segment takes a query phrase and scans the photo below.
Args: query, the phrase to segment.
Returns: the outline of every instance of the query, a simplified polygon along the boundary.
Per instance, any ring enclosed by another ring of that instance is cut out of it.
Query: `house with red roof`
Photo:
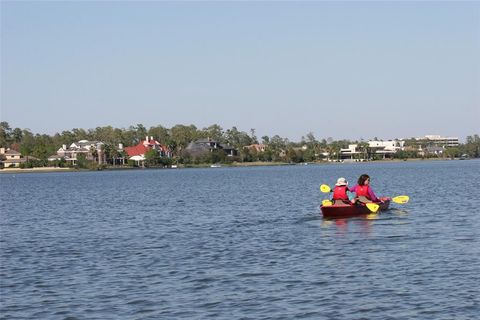
[[[145,161],[145,155],[148,151],[153,149],[158,151],[161,157],[168,157],[168,158],[172,157],[172,153],[170,149],[165,145],[160,144],[159,142],[153,139],[153,136],[146,136],[145,140],[140,141],[137,145],[130,147],[125,147],[124,150],[127,153],[130,160],[141,161]]]

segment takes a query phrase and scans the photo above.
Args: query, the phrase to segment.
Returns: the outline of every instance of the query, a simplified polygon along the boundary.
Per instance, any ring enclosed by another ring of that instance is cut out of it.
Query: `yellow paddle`
[[[322,206],[331,206],[333,205],[332,201],[331,201],[327,199],[326,199],[322,201]]]
[[[331,189],[328,185],[322,184],[320,187],[320,191],[324,193],[328,193],[332,190]],[[334,203],[330,200],[326,199],[322,201],[322,206],[332,206],[333,204]]]
[[[408,203],[409,199],[409,196],[403,195],[401,196],[397,196],[393,198],[392,197],[392,201],[398,204],[403,204]]]
[[[320,187],[320,191],[324,193],[328,193],[332,190],[331,189],[328,185],[322,184]]]
[[[376,213],[379,209],[380,206],[378,204],[374,203],[366,203],[366,206],[371,212]]]
[[[408,202],[409,200],[409,196],[403,195],[401,196],[399,196],[392,198],[392,201],[399,204],[404,204]],[[369,210],[374,213],[378,211],[380,206],[378,204],[374,203],[366,203],[366,205]]]

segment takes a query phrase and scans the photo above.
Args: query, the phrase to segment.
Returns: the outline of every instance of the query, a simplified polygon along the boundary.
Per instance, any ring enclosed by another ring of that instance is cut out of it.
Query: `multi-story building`
[[[431,146],[436,146],[445,148],[450,147],[455,147],[459,146],[459,141],[458,137],[443,137],[439,135],[425,135],[424,137],[416,138],[417,141],[426,142]]]
[[[5,150],[5,148],[0,148],[0,156],[4,157],[4,160],[2,161],[4,168],[19,168],[21,163],[25,162],[25,161],[24,157],[23,159],[20,153],[14,150],[9,149]]]
[[[403,150],[404,148],[405,141],[396,139],[386,141],[372,140],[368,141],[368,147],[364,148],[360,148],[358,144],[350,144],[348,148],[340,149],[340,158],[353,160],[353,159],[366,160],[373,155],[378,155],[385,159],[385,158],[390,157],[400,150]]]
[[[57,156],[61,157],[65,159],[67,163],[74,165],[77,163],[78,155],[83,154],[86,160],[97,161],[101,164],[105,162],[105,156],[102,151],[103,142],[95,141],[82,140],[73,143],[68,147],[62,144],[62,147],[57,150]]]

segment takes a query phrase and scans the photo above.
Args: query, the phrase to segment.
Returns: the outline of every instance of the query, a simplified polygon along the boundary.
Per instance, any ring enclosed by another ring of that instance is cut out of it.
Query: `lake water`
[[[480,314],[480,160],[463,161],[431,161],[267,167],[108,171],[94,172],[1,174],[0,319],[380,319],[478,319]],[[372,176],[372,186],[378,196],[410,195],[410,201],[407,205],[392,204],[391,209],[370,219],[323,220],[318,207],[323,197],[318,186],[323,183],[333,186],[338,176],[346,177],[352,186],[362,172]]]

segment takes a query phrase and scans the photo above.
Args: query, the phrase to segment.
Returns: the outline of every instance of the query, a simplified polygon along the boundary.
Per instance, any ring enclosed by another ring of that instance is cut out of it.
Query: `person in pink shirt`
[[[355,192],[356,196],[353,202],[369,203],[370,202],[384,202],[376,196],[374,192],[370,186],[370,179],[369,175],[365,174],[362,174],[359,178],[356,185],[350,189],[351,192]]]

